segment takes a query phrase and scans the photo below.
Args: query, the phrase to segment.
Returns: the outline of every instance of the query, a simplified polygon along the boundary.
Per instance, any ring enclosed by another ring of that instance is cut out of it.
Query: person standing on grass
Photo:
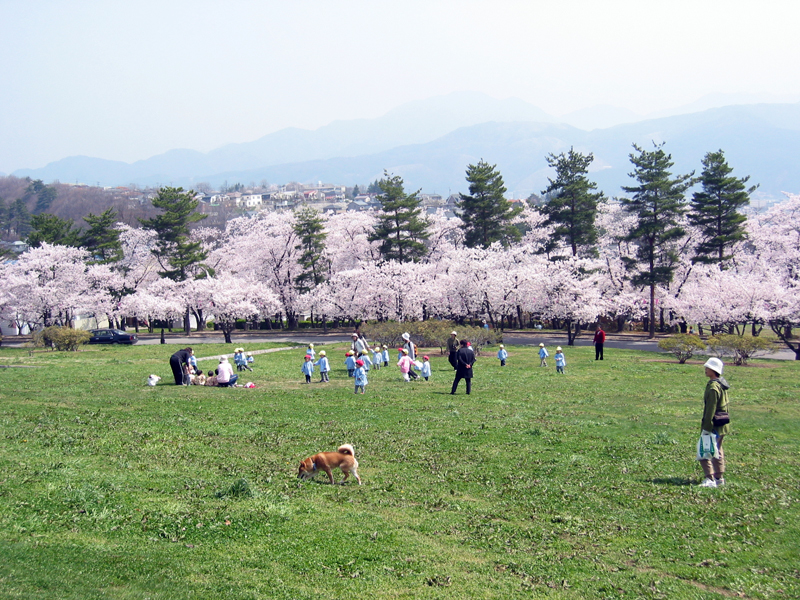
[[[407,350],[408,356],[413,364],[416,360],[416,348],[415,344],[411,341],[409,332],[404,332],[401,337],[404,341],[403,349]],[[414,380],[418,379],[419,377],[412,368],[409,372],[409,376]]]
[[[361,394],[365,394],[365,387],[368,383],[367,372],[363,360],[356,360],[356,368],[354,374],[354,393],[358,394],[360,389]]]
[[[171,356],[169,361],[176,385],[183,385],[184,381],[184,373],[185,367],[190,365],[190,359],[193,351],[191,347],[187,347],[176,352]]]
[[[506,360],[508,356],[508,354],[503,344],[500,344],[498,352],[497,357],[500,361],[500,366],[502,367],[506,365]]]
[[[607,336],[599,324],[596,327],[594,336],[593,341],[595,348],[596,356],[596,360],[603,360],[603,354],[604,344]]]
[[[449,361],[454,370],[457,366],[456,354],[459,348],[459,341],[457,338],[457,332],[452,330],[450,337],[447,341],[447,346],[449,357]]]
[[[459,383],[461,379],[466,379],[466,393],[468,396],[471,392],[471,381],[473,377],[473,366],[476,360],[474,352],[466,340],[460,340],[460,347],[457,353],[457,359],[456,374],[451,391],[451,395],[455,394]]]
[[[559,345],[556,349],[556,353],[554,356],[556,367],[556,372],[563,374],[565,373],[566,360],[561,347]]]
[[[730,433],[730,427],[728,413],[728,397],[727,390],[731,387],[722,376],[724,365],[720,359],[711,357],[704,363],[705,375],[709,378],[704,395],[704,408],[701,428],[703,433],[709,433],[715,436],[718,453],[716,458],[708,459],[703,459],[699,461],[704,472],[705,478],[700,487],[716,488],[725,485],[725,460],[722,447],[724,436]]]
[[[547,367],[547,363],[546,359],[549,355],[545,347],[544,343],[539,343],[539,347],[540,367]]]

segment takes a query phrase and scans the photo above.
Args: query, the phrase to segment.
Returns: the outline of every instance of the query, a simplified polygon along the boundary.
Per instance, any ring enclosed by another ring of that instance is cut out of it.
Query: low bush
[[[34,334],[33,339],[34,346],[39,347],[49,347],[59,351],[77,351],[79,346],[87,343],[91,336],[88,331],[59,326],[50,326]]]
[[[706,346],[698,335],[691,334],[678,334],[661,340],[657,343],[659,348],[675,355],[678,359],[680,364],[684,364],[696,352],[704,351]]]
[[[775,347],[771,340],[759,337],[750,337],[727,334],[722,334],[708,339],[707,344],[711,352],[716,356],[721,358],[731,356],[735,365],[746,365],[749,359],[759,355],[767,354],[775,352]]]

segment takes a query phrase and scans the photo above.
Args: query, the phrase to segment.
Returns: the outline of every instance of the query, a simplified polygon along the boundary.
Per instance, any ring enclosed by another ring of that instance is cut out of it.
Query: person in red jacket
[[[603,360],[603,352],[606,335],[599,324],[596,327],[593,342],[595,346],[596,356],[596,360]]]

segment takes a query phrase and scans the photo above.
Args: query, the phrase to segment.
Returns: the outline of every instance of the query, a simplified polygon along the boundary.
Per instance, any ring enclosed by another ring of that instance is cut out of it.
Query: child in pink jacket
[[[397,364],[400,369],[405,381],[410,381],[409,373],[412,367],[413,363],[411,359],[408,355],[408,349],[402,349],[402,355],[399,360]]]

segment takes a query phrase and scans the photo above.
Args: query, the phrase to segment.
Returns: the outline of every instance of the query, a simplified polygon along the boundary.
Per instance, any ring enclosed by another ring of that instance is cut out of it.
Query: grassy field
[[[396,367],[371,373],[366,395],[356,396],[344,369],[342,347],[326,347],[334,369],[330,384],[301,385],[303,347],[257,356],[255,372],[243,374],[258,385],[254,390],[172,386],[167,358],[176,346],[90,347],[76,354],[0,348],[0,364],[35,368],[0,368],[0,597],[49,599],[318,598],[800,598],[800,363],[758,360],[748,367],[728,367],[733,433],[725,442],[729,466],[726,488],[700,490],[701,470],[694,459],[705,381],[700,363],[680,365],[660,355],[606,348],[606,361],[594,362],[592,347],[566,348],[567,375],[556,375],[554,365],[540,370],[534,349],[512,347],[505,369],[491,354],[478,359],[472,396],[448,394],[453,375],[445,357],[432,356],[432,381],[404,384]],[[301,458],[353,443],[364,484],[328,485],[323,476],[299,486],[295,471]],[[231,351],[231,345],[195,346],[199,357]],[[164,377],[155,389],[143,385],[150,372]]]

